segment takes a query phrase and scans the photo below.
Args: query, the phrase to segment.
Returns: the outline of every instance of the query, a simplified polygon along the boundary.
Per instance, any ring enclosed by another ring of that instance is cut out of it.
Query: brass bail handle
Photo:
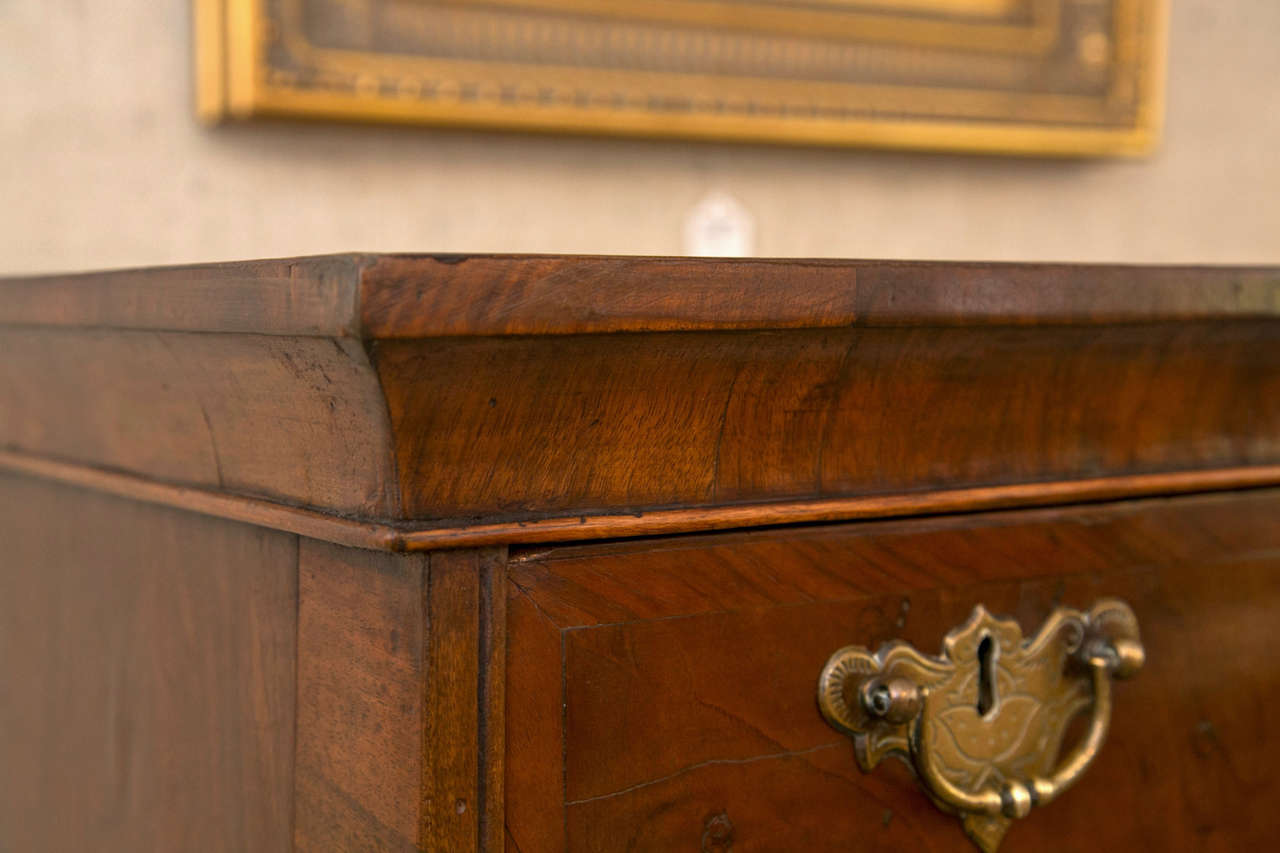
[[[1033,639],[1023,642],[1017,622],[995,618],[979,605],[967,623],[947,635],[941,657],[924,656],[905,643],[893,642],[874,654],[861,647],[842,648],[828,662],[819,682],[819,705],[830,723],[853,738],[857,757],[864,771],[870,771],[884,755],[896,753],[907,757],[935,802],[961,816],[970,835],[984,850],[995,851],[1011,820],[1027,816],[1033,807],[1049,803],[1083,775],[1105,742],[1112,711],[1111,679],[1131,676],[1142,667],[1145,656],[1132,610],[1122,602],[1107,598],[1086,612],[1059,607]],[[1087,731],[1064,759],[1056,756],[1070,719],[1087,709],[1091,715]]]

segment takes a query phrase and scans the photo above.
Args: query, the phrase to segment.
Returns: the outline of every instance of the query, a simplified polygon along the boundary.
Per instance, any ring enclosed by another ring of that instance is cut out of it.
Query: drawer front
[[[825,723],[816,701],[817,678],[832,651],[852,643],[873,648],[897,638],[935,655],[945,634],[965,621],[976,604],[1016,618],[1028,637],[1060,603],[1082,608],[1103,597],[1122,597],[1138,615],[1149,662],[1135,679],[1116,685],[1110,737],[1085,777],[1062,797],[1014,824],[1003,850],[1121,849],[1128,845],[1165,850],[1235,849],[1268,843],[1280,829],[1274,763],[1280,752],[1272,717],[1280,695],[1280,491],[1259,491],[1210,496],[557,548],[512,555],[508,585],[507,834],[509,849],[541,850],[973,850],[956,820],[933,806],[904,763],[889,760],[867,775],[858,769],[851,741]]]

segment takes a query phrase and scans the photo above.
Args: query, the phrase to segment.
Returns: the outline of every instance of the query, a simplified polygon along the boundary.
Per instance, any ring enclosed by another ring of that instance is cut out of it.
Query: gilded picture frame
[[[488,128],[783,143],[1080,156],[1142,154],[1158,140],[1163,98],[1167,0],[195,0],[197,112],[210,123],[267,116],[381,121]]]

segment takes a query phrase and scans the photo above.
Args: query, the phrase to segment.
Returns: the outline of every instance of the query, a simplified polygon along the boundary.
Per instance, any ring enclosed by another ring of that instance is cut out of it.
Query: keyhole
[[[980,716],[986,716],[996,704],[996,685],[994,661],[996,648],[991,636],[987,635],[981,641],[977,651],[979,668],[977,711]]]

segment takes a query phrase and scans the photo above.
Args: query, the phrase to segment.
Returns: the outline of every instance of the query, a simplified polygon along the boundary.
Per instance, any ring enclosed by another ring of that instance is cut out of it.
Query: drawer
[[[1265,738],[1280,691],[1280,667],[1274,653],[1280,632],[1280,491],[1261,491],[873,523],[793,528],[512,551],[508,575],[506,815],[508,850],[550,850],[973,850],[958,821],[932,805],[904,762],[887,761],[868,774],[858,769],[851,741],[824,721],[816,701],[818,676],[829,656],[841,646],[902,640],[935,655],[946,633],[964,622],[977,604],[1015,618],[1029,637],[1059,604],[1085,608],[1100,597],[1128,601],[1138,618],[1148,663],[1136,677],[1115,686],[1111,735],[1080,783],[1012,826],[1002,850],[1232,849],[1269,844],[1280,822],[1265,804],[1277,802],[1276,741]]]

